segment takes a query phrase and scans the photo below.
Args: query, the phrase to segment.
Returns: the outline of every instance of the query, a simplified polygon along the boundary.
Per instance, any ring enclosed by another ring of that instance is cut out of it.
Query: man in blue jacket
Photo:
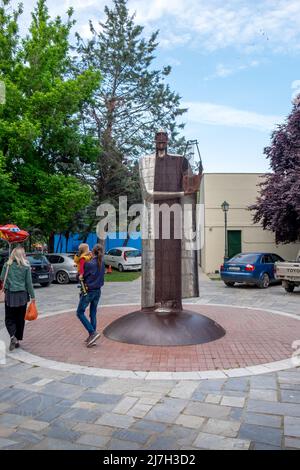
[[[103,247],[98,243],[92,250],[93,257],[91,261],[85,263],[84,268],[84,281],[87,291],[87,295],[81,294],[79,304],[77,310],[77,316],[87,330],[89,335],[85,342],[88,347],[92,347],[100,336],[100,334],[97,330],[97,309],[101,295],[101,289],[104,284],[105,265],[103,259]],[[85,312],[90,304],[90,320],[86,317]]]

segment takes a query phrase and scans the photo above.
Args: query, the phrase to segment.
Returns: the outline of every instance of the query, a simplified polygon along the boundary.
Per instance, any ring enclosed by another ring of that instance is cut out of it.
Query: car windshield
[[[229,260],[229,263],[253,263],[257,262],[259,255],[257,254],[242,254],[235,256]]]
[[[38,254],[29,254],[31,255],[27,255],[27,258],[31,265],[32,264],[38,264],[42,263],[47,264],[49,263],[47,259],[44,255]]]
[[[127,257],[141,257],[141,251],[139,250],[129,250],[131,251],[127,251],[125,252]]]

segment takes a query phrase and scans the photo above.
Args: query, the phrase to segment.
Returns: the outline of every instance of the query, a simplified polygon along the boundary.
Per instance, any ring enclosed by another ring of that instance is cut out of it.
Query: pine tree
[[[265,175],[264,180],[260,185],[260,194],[255,205],[250,208],[255,211],[254,218],[254,222],[261,222],[264,229],[268,229],[274,232],[277,243],[286,243],[295,242],[300,239],[300,94],[295,100],[292,111],[285,123],[281,125],[273,132],[271,145],[264,149],[264,153],[269,160],[273,173]]]
[[[147,41],[143,36],[143,27],[135,24],[135,16],[129,14],[126,0],[114,0],[114,8],[105,7],[106,20],[100,24],[99,32],[91,21],[90,24],[92,39],[85,41],[77,34],[78,45],[77,49],[80,61],[78,65],[81,70],[90,67],[101,71],[104,80],[95,96],[94,106],[88,108],[84,126],[92,127],[99,140],[102,150],[98,160],[97,167],[93,169],[95,193],[99,202],[105,200],[116,200],[119,195],[127,194],[133,203],[139,196],[136,158],[153,149],[154,133],[160,128],[167,130],[171,138],[171,146],[178,147],[183,143],[178,134],[183,125],[177,123],[177,119],[186,111],[180,107],[180,96],[171,90],[166,80],[172,69],[168,66],[159,71],[154,68],[155,51],[158,45],[158,31],[154,32]]]

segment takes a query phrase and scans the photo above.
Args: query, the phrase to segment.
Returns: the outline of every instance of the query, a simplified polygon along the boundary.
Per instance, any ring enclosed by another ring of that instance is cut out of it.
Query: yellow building
[[[246,208],[255,203],[259,191],[258,184],[262,181],[261,174],[253,173],[236,173],[232,174],[222,173],[207,173],[203,175],[200,190],[200,203],[203,209],[202,224],[202,248],[200,252],[200,264],[204,272],[213,273],[220,268],[224,258],[225,250],[225,232],[224,213],[221,208],[221,204],[226,200],[229,204],[227,232],[228,236],[228,248],[229,256],[242,252],[269,252],[276,253],[287,260],[295,260],[300,244],[276,245],[274,233],[262,229],[261,225],[252,223],[252,212]]]

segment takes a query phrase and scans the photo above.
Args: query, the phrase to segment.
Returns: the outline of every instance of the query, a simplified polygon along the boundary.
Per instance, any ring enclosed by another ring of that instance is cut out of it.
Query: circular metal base
[[[112,340],[120,342],[139,345],[158,346],[174,346],[193,345],[207,343],[218,339],[224,336],[226,332],[218,323],[203,315],[187,310],[169,312],[147,311],[139,310],[126,315],[116,320],[106,327],[103,332],[106,337]]]

